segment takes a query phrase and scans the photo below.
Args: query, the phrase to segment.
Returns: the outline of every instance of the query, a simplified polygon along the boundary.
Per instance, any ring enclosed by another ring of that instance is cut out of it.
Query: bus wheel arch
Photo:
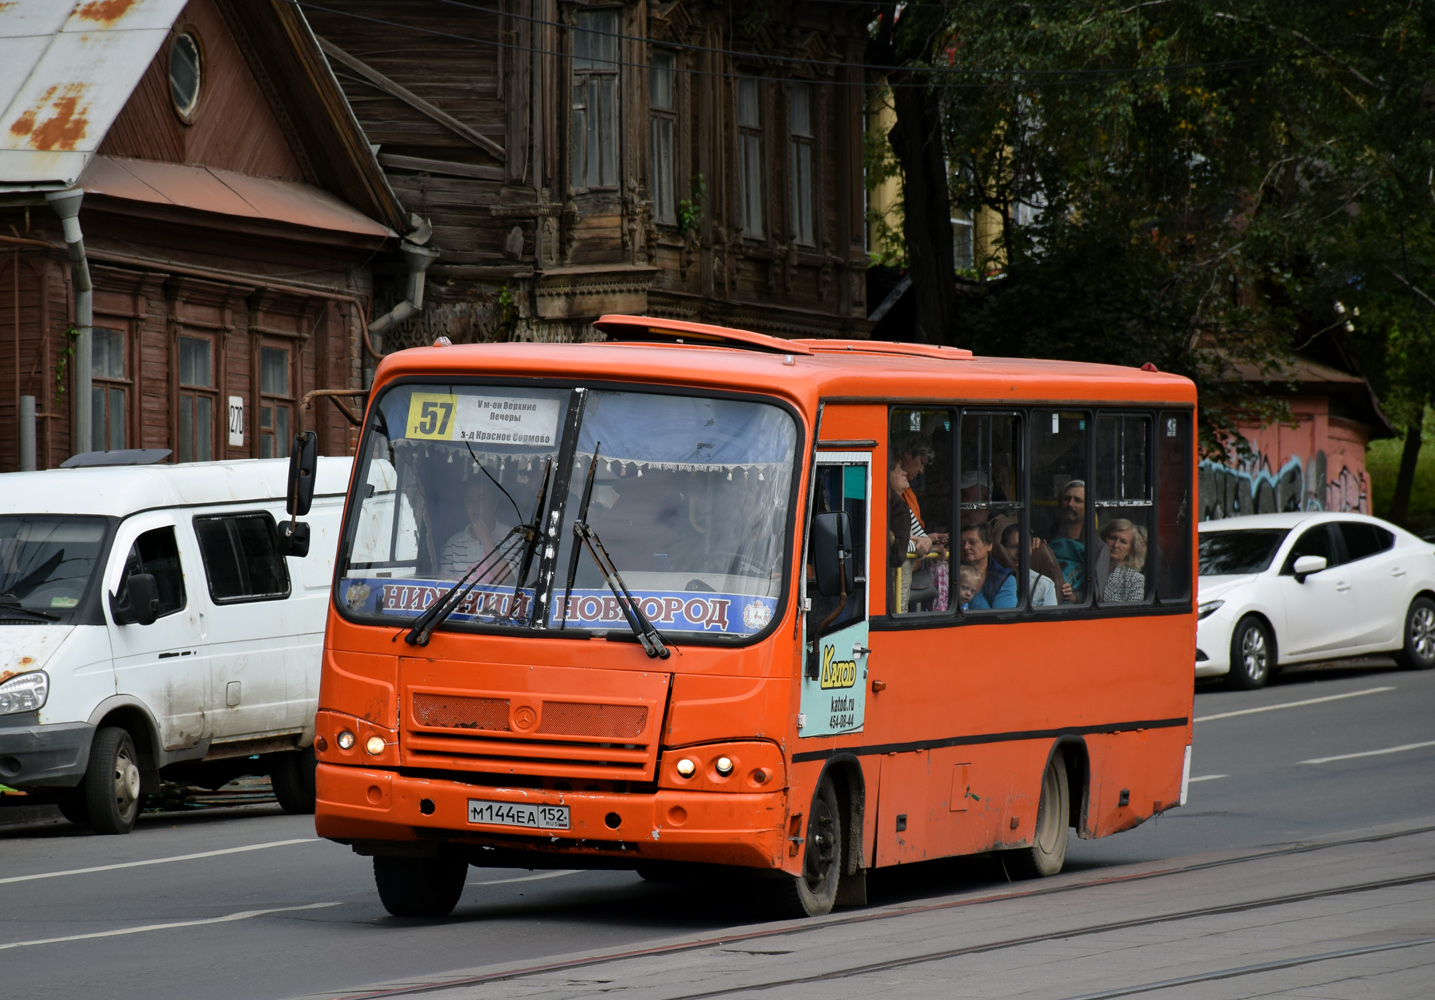
[[[822,780],[830,780],[836,794],[843,825],[843,873],[844,877],[862,872],[865,868],[864,835],[863,819],[865,815],[865,781],[858,757],[851,754],[838,754],[828,760],[819,778],[819,787]]]
[[[1070,784],[1070,771],[1065,741],[1059,741],[1053,745],[1042,771],[1037,811],[1030,845],[1005,851],[1006,867],[1013,877],[1022,878],[1048,877],[1059,873],[1064,863],[1074,807]]]
[[[1097,836],[1095,824],[1090,821],[1090,765],[1089,752],[1084,738],[1072,735],[1057,738],[1050,753],[1053,757],[1058,754],[1066,771],[1069,803],[1069,826],[1075,828],[1078,839],[1091,839]]]
[[[797,855],[801,863],[800,874],[778,873],[769,885],[768,906],[775,917],[801,917],[826,915],[835,906],[845,867],[846,839],[843,809],[836,788],[841,771],[834,773],[829,767],[824,769],[814,789],[810,803],[799,823],[801,848]]]

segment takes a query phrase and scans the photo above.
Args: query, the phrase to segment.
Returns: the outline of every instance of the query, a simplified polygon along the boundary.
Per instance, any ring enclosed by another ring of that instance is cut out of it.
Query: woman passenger
[[[1102,601],[1109,603],[1137,603],[1145,601],[1145,580],[1142,572],[1146,551],[1146,541],[1141,529],[1128,519],[1117,518],[1108,521],[1102,528],[1098,536],[1106,543],[1110,556],[1110,574],[1102,591]]]

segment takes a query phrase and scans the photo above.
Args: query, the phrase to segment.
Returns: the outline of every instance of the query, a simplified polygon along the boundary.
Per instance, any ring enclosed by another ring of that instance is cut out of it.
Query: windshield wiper
[[[434,629],[451,615],[480,581],[484,573],[502,562],[516,549],[516,541],[524,525],[512,527],[489,553],[472,566],[462,578],[447,592],[433,603],[414,623],[408,630],[404,640],[410,645],[426,646]]]
[[[532,567],[533,556],[541,533],[540,519],[544,510],[553,460],[550,456],[546,463],[532,519],[528,524],[518,526],[518,530],[525,541],[514,591],[509,619],[518,619],[519,600],[522,588]]]
[[[48,621],[60,621],[60,616],[46,612],[24,607],[16,601],[12,601],[0,599],[0,614],[12,612],[18,612]]]
[[[602,573],[628,624],[649,657],[669,658],[671,654],[660,635],[642,611],[639,602],[633,598],[619,572],[595,531],[585,521],[575,520],[573,527],[576,538],[587,549]]]

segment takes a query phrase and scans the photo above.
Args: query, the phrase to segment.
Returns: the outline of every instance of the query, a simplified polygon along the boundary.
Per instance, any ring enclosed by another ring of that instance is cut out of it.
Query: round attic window
[[[184,120],[189,121],[198,104],[201,86],[201,56],[198,42],[193,34],[186,32],[176,36],[171,48],[169,73],[172,97],[175,109]]]

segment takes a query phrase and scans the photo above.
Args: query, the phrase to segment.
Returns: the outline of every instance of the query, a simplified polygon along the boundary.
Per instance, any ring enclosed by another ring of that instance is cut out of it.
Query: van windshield
[[[763,630],[778,609],[789,537],[797,427],[792,417],[778,405],[706,396],[581,389],[402,384],[389,389],[371,408],[356,497],[340,546],[336,599],[350,617],[396,624],[414,620],[462,580],[464,596],[441,627],[488,626],[628,633],[617,597],[587,549],[574,556],[574,521],[583,518],[649,619],[665,635],[736,640]]]
[[[100,559],[109,526],[108,518],[95,517],[35,515],[0,515],[0,624],[71,622],[82,604]]]

